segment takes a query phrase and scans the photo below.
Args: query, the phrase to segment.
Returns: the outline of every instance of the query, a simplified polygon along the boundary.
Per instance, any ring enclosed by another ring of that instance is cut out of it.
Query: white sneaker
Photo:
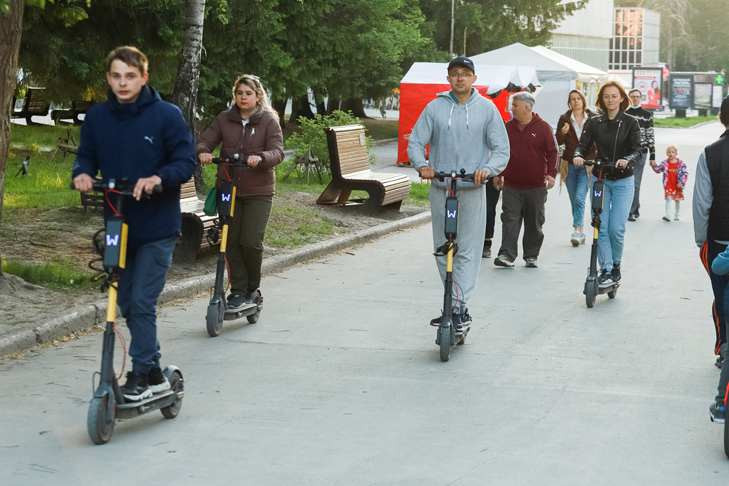
[[[580,245],[580,238],[581,234],[577,232],[572,232],[570,241],[573,247],[576,247]],[[582,239],[584,243],[584,235],[582,235]]]

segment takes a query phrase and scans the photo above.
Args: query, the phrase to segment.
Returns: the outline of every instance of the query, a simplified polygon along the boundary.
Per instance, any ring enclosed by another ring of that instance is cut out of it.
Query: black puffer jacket
[[[623,169],[613,168],[604,174],[609,179],[620,179],[633,175],[633,168],[635,160],[640,156],[641,144],[639,124],[636,119],[620,111],[616,117],[610,121],[605,113],[588,120],[585,125],[578,145],[575,150],[574,157],[585,157],[594,143],[597,148],[597,159],[608,160],[611,166],[619,159],[624,159],[628,161],[628,165]]]

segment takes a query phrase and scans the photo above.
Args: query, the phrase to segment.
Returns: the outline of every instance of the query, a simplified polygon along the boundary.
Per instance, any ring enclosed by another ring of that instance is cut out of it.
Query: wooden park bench
[[[218,216],[209,216],[204,213],[204,201],[200,199],[197,195],[194,178],[181,185],[180,201],[182,214],[181,237],[176,249],[176,256],[188,261],[194,260],[202,249],[210,247],[211,243],[207,237],[208,230],[214,226],[217,222]]]
[[[50,109],[50,101],[47,100],[43,94],[45,88],[36,88],[28,87],[26,93],[21,110],[19,111],[13,111],[11,114],[11,118],[25,118],[27,125],[32,125],[37,124],[31,120],[35,116],[48,116]],[[13,108],[15,105],[15,99],[13,99]]]
[[[371,208],[385,208],[399,210],[403,200],[409,195],[411,181],[407,176],[399,174],[371,171],[369,165],[369,154],[366,143],[365,130],[364,125],[347,125],[327,128],[327,138],[330,160],[332,179],[317,200],[317,204],[328,205],[336,205],[365,204]],[[364,201],[350,201],[350,195],[353,190],[362,190],[368,192],[369,198]]]
[[[54,109],[51,114],[51,116],[55,124],[60,124],[64,120],[70,120],[70,124],[79,125],[84,122],[78,117],[86,112],[94,103],[93,101],[71,101],[71,107],[67,109]]]

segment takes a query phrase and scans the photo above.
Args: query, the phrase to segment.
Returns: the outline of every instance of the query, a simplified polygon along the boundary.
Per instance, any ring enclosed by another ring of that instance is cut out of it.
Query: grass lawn
[[[376,140],[380,140],[396,138],[398,137],[398,120],[387,120],[371,118],[362,119],[362,123],[366,128],[369,136]]]
[[[654,126],[661,128],[689,128],[699,124],[718,120],[717,116],[712,115],[708,116],[701,116],[681,118],[672,117],[666,118],[654,118]]]
[[[75,142],[78,143],[80,131],[80,126],[75,126],[71,125],[65,126],[34,125],[30,126],[11,124],[11,134],[10,136],[11,146],[20,146],[29,147],[34,145],[55,147],[59,138],[65,139],[70,135]]]

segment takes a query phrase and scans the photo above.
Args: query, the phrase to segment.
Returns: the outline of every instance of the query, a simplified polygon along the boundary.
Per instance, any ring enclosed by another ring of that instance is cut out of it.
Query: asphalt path
[[[693,242],[689,194],[679,223],[662,222],[663,202],[659,176],[645,170],[640,222],[629,223],[623,267],[624,283],[614,301],[600,295],[594,309],[587,309],[581,294],[590,248],[569,246],[570,220],[566,190],[549,192],[544,244],[537,269],[527,269],[519,259],[515,269],[498,269],[484,259],[476,299],[469,304],[475,323],[466,345],[455,350],[449,363],[441,363],[428,320],[439,313],[442,290],[431,254],[429,225],[403,232],[263,279],[265,308],[257,325],[226,324],[220,338],[208,338],[204,328],[206,297],[163,307],[159,320],[164,362],[180,365],[186,378],[186,393],[180,417],[170,422],[157,413],[117,424],[113,439],[104,446],[92,446],[84,430],[92,373],[98,367],[101,333],[0,363],[0,482],[3,486],[60,484],[305,485],[632,485],[727,485],[729,463],[722,449],[722,427],[710,424],[707,411],[718,380],[712,352],[714,336],[710,318],[711,291]],[[691,187],[699,149],[721,133],[718,123],[691,130],[658,130],[659,155],[673,142],[689,165]]]

